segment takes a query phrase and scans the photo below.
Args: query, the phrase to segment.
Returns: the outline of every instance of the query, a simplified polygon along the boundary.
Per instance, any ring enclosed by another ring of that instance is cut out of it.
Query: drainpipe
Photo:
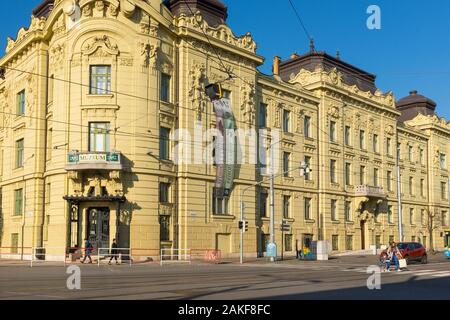
[[[48,144],[47,146],[48,136],[48,125],[47,114],[49,99],[48,93],[49,91],[49,53],[47,48],[46,53],[46,90],[45,103],[45,107],[46,113],[45,111],[44,130],[44,152],[43,175],[43,190],[42,195],[43,193],[42,202],[42,216],[39,228],[40,228],[40,237],[38,243],[38,247],[43,247],[43,239],[45,219],[45,215],[46,211],[45,209],[46,189],[46,179],[45,175],[47,167],[46,165],[47,161],[47,155],[48,149],[47,151]]]

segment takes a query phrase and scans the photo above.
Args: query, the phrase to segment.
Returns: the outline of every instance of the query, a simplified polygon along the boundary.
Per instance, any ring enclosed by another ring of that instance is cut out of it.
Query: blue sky
[[[292,0],[297,8],[309,32],[315,39],[316,49],[334,55],[338,49],[341,54],[341,59],[377,75],[377,84],[383,91],[392,90],[398,99],[406,95],[412,88],[438,102],[437,112],[450,120],[450,1],[446,0],[313,0]],[[308,50],[309,43],[297,20],[288,0],[223,0],[229,8],[229,16],[228,23],[236,34],[251,32],[258,45],[258,53],[266,58],[266,63],[260,70],[265,73],[270,73],[273,56],[278,55],[285,59],[293,52],[302,53]],[[6,44],[7,35],[15,37],[20,26],[28,26],[32,9],[42,0],[17,0],[4,2],[0,14],[1,27],[0,32],[0,44],[2,54]],[[366,26],[368,6],[374,4],[381,6],[381,30],[369,30]]]

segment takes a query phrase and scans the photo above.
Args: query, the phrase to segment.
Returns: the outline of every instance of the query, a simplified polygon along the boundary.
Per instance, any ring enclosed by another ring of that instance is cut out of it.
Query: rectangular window
[[[290,196],[283,195],[283,218],[287,219],[290,218]]]
[[[360,130],[360,148],[361,150],[365,150],[365,132],[364,130]]]
[[[290,234],[286,234],[284,235],[285,241],[285,251],[289,252],[292,251],[292,235]]]
[[[51,75],[48,80],[48,102],[49,104],[53,102],[54,92],[54,75]]]
[[[304,212],[305,220],[310,220],[312,219],[311,214],[311,198],[305,198],[304,207]]]
[[[410,208],[410,224],[413,225],[414,225],[414,209],[412,208]]]
[[[346,238],[346,250],[351,251],[353,250],[353,236],[351,235],[347,235]]]
[[[290,111],[286,110],[283,110],[283,131],[286,132],[290,132]]]
[[[379,135],[375,134],[373,136],[373,151],[376,153],[380,152],[379,151],[378,136]]]
[[[259,213],[260,217],[266,217],[268,216],[267,211],[267,205],[268,195],[267,191],[263,190],[259,192]]]
[[[337,200],[333,199],[331,201],[331,219],[332,221],[336,221],[338,220],[337,213]]]
[[[414,242],[416,241],[416,236],[411,236],[411,241]]]
[[[14,215],[17,216],[22,216],[23,214],[23,193],[23,189],[18,189],[14,191],[14,199],[15,203],[14,210]]]
[[[47,155],[47,161],[51,160],[52,156],[53,144],[53,129],[51,128],[49,128],[47,134],[47,149],[46,147]]]
[[[219,193],[219,189],[213,188],[213,214],[216,215],[228,215],[228,208],[229,198],[224,196],[223,194]]]
[[[350,146],[351,144],[351,138],[350,140],[351,134],[351,130],[350,126],[345,126],[344,133],[344,141],[346,146]]]
[[[408,158],[410,162],[413,162],[414,158],[413,160],[413,146],[408,146]]]
[[[421,223],[423,227],[426,223],[427,222],[425,218],[426,218],[426,213],[425,209],[422,209],[421,212]]]
[[[397,146],[397,157],[400,161],[402,157],[401,156],[401,143],[398,143]]]
[[[447,187],[445,186],[447,186],[447,182],[442,182],[440,183],[441,185],[441,199],[446,200],[447,198],[447,190],[446,192]]]
[[[289,167],[290,161],[290,153],[286,152],[283,152],[283,173],[284,177],[289,177],[290,175],[290,165]]]
[[[97,95],[103,95],[111,93],[111,65],[94,65],[90,67],[90,94]]]
[[[330,160],[330,175],[331,183],[336,183],[336,160]]]
[[[170,241],[170,216],[166,215],[161,215],[159,216],[160,230],[160,241]]]
[[[420,158],[420,164],[423,165],[424,165],[424,151],[422,148],[419,150]]]
[[[16,254],[18,253],[19,241],[19,234],[17,233],[12,233],[11,236],[11,252],[12,254]]]
[[[93,122],[89,124],[89,151],[94,152],[109,152],[110,148],[110,122]]]
[[[395,239],[394,235],[390,235],[389,238],[389,244],[392,244],[394,241],[394,237]]]
[[[409,193],[412,197],[414,195],[413,184],[414,184],[413,177],[409,177]]]
[[[422,197],[423,197],[425,196],[424,191],[424,179],[421,179],[420,182],[420,192]]]
[[[439,156],[440,161],[440,165],[441,169],[445,169],[447,168],[446,165],[446,155],[444,153],[440,153],[440,158]]]
[[[311,157],[309,156],[305,156],[304,159],[304,161],[308,168],[311,168]],[[311,180],[311,176],[310,171],[306,171],[305,169],[304,179],[308,181]]]
[[[386,141],[386,154],[390,156],[392,155],[391,142],[391,138],[387,138]]]
[[[266,252],[268,243],[270,242],[270,234],[266,234],[262,232],[261,235],[261,241],[262,251],[265,252]]]
[[[381,247],[381,235],[376,235],[375,240],[376,249],[380,249]]]
[[[391,171],[387,171],[387,178],[386,176],[387,182],[387,189],[388,191],[392,191],[392,173]]]
[[[345,166],[345,185],[351,185],[351,165],[350,163],[346,163]]]
[[[304,116],[304,136],[309,138],[310,136],[310,130],[311,118],[308,116]]]
[[[22,168],[24,165],[24,139],[20,139],[16,141],[16,168]]]
[[[365,185],[365,166],[360,166],[360,185]]]
[[[337,239],[339,239],[338,235],[332,235],[332,250],[334,251],[338,251],[339,249],[339,242],[338,244],[339,240]]]
[[[24,115],[25,113],[25,90],[21,90],[17,95],[17,116]]]
[[[330,133],[329,131],[330,142],[336,142],[336,122],[332,121],[330,121]]]
[[[260,103],[259,118],[259,127],[262,128],[266,128],[267,126],[267,105],[263,103]]]
[[[170,129],[162,127],[160,127],[160,159],[165,160],[169,160],[170,158]]]
[[[45,203],[48,204],[50,203],[51,195],[50,197],[51,193],[51,183],[46,183],[45,198]]]
[[[160,183],[159,186],[159,202],[163,204],[171,203],[170,202],[170,192],[169,194],[170,188],[170,184],[168,183]]]
[[[46,215],[45,218],[43,234],[43,239],[44,241],[48,241],[48,230],[50,223],[50,215]]]
[[[170,94],[171,80],[171,76],[167,74],[163,73],[161,73],[161,79],[160,96],[160,100],[164,102],[170,102]]]
[[[351,201],[345,201],[345,220],[348,221],[352,221],[351,206]]]
[[[441,222],[443,227],[447,227],[448,223],[446,222],[448,222],[447,217],[447,211],[442,211],[442,222]]]
[[[378,187],[379,185],[379,170],[378,168],[374,168],[374,180],[373,182],[375,187]]]
[[[388,223],[391,224],[393,223],[393,215],[392,206],[388,206]]]

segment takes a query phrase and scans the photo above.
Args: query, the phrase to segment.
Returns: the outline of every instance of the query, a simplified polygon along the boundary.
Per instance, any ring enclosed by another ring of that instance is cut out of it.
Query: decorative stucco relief
[[[197,121],[202,121],[202,115],[205,110],[206,106],[205,86],[206,76],[206,69],[204,64],[198,63],[194,63],[189,73],[190,85],[189,98],[196,113],[196,117]]]

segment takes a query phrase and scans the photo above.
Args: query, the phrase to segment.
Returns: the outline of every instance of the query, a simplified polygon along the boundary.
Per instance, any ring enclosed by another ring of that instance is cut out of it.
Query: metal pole
[[[244,241],[243,240],[243,236],[244,226],[242,226],[242,227],[240,230],[240,264],[243,264],[243,245]],[[243,190],[241,191],[240,200],[240,220],[243,224],[244,214],[244,209],[243,194]]]
[[[399,233],[400,241],[403,241],[403,232],[402,215],[402,211],[401,190],[401,177],[399,161],[400,159],[400,148],[397,142],[397,189],[398,209],[398,213]]]
[[[270,243],[274,243],[275,241],[274,232],[275,234],[274,221],[274,156],[273,145],[272,143],[270,150]],[[270,257],[270,261],[274,262],[275,261],[274,257]]]

